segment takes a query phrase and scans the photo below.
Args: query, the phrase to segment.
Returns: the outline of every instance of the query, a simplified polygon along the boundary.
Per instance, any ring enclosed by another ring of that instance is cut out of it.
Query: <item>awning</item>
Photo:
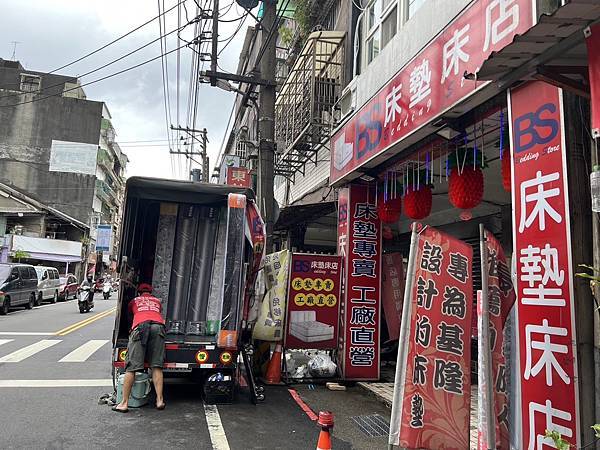
[[[68,255],[60,255],[47,253],[43,253],[29,252],[28,258],[35,259],[45,261],[60,262],[77,263],[82,261],[81,257],[79,257]]]
[[[570,88],[581,95],[587,95],[585,81],[586,77],[587,53],[585,46],[583,31],[586,27],[600,19],[600,2],[587,0],[573,0],[559,8],[552,15],[541,15],[537,24],[521,35],[516,36],[511,43],[498,52],[492,53],[482,65],[477,74],[477,79],[496,81],[500,89],[504,89],[521,80],[540,79],[565,88]]]
[[[302,198],[292,204],[281,209],[279,217],[274,227],[275,231],[285,230],[293,227],[298,224],[312,222],[322,217],[332,213],[336,210],[336,206],[334,194],[334,190],[327,186],[327,180],[318,187],[318,188],[302,197]]]

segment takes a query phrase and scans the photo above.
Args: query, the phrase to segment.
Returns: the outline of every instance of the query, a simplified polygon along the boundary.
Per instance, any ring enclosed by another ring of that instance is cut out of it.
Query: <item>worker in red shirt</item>
[[[122,402],[114,406],[113,410],[119,412],[128,412],[128,401],[135,378],[135,372],[144,370],[145,361],[147,361],[152,371],[152,380],[156,394],[156,407],[159,411],[165,408],[163,395],[163,368],[165,349],[165,321],[161,313],[162,305],[159,299],[151,295],[152,286],[142,282],[138,287],[138,296],[130,301],[128,308],[133,317],[131,330],[129,338],[125,369],[126,371],[123,387],[123,398]]]

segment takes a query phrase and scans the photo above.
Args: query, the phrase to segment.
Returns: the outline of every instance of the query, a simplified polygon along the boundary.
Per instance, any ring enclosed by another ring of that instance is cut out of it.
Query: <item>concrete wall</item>
[[[415,56],[471,2],[471,0],[428,0],[418,9],[413,17],[400,26],[395,36],[369,65],[365,67],[364,59],[361,74],[357,80],[357,99],[356,108],[358,109],[372,97],[403,67]],[[361,51],[364,56],[363,46],[365,42],[361,42]]]
[[[6,97],[8,93],[5,89],[10,88],[6,71],[21,72],[10,69],[0,68],[0,181],[12,185],[26,194],[83,222],[88,223],[94,194],[95,176],[61,172],[49,172],[50,149],[52,140],[58,140],[98,144],[102,107],[102,102],[74,99],[76,98],[54,97],[39,101],[30,101],[47,94],[23,94],[16,97]],[[46,81],[42,78],[42,90]],[[52,75],[49,80],[55,79]]]

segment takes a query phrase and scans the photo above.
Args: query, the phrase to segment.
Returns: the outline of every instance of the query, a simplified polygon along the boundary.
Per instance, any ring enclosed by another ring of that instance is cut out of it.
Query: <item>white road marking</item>
[[[204,409],[213,450],[228,450],[230,449],[226,435],[216,405],[209,405],[205,404]]]
[[[58,361],[61,362],[84,362],[98,350],[108,342],[108,340],[90,340],[74,350]]]
[[[0,380],[0,388],[48,388],[71,387],[112,387],[112,379],[69,379],[47,380]]]
[[[0,339],[0,345],[2,345],[13,341],[13,339]]]
[[[61,342],[61,340],[42,340],[28,346],[24,347],[1,358],[0,359],[0,363],[4,363],[9,362],[13,363],[16,362],[20,362],[29,357],[39,352],[55,345]]]
[[[53,336],[56,334],[53,332],[13,332],[9,331],[5,332],[0,331],[0,335],[11,336]]]

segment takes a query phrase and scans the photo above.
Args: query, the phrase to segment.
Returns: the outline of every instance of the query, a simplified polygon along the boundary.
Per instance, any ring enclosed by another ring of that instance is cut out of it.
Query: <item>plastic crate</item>
[[[230,404],[234,402],[235,394],[235,378],[230,374],[217,373],[210,376],[205,380],[203,388],[204,400],[206,404]]]

